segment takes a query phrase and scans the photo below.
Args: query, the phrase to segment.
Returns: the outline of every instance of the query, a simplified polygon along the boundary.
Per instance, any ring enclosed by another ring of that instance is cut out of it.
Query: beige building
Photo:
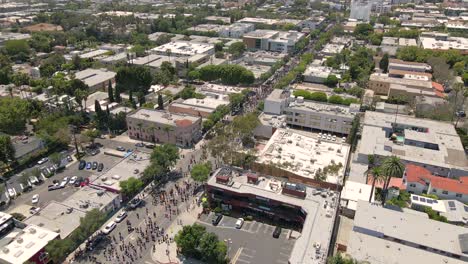
[[[127,115],[127,120],[128,134],[130,138],[140,140],[156,143],[172,143],[184,147],[191,146],[199,140],[201,136],[201,127],[202,121],[201,117],[188,116],[179,114],[172,114],[168,112],[145,109],[139,109]]]

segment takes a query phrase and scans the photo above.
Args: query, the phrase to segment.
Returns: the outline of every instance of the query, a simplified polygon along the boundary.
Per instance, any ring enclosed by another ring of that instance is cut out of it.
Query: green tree
[[[175,145],[171,144],[162,144],[164,145],[156,146],[153,150],[153,151],[151,155],[151,160],[152,164],[155,164],[161,167],[162,171],[165,173],[169,172],[171,167],[173,167],[176,163],[179,158],[179,151],[177,147]]]
[[[219,42],[215,43],[215,52],[219,52],[223,51],[224,47],[224,43],[222,42]]]
[[[6,135],[0,135],[0,161],[6,164],[8,164],[13,161],[15,160],[15,149],[12,143],[10,136]]]
[[[22,133],[25,129],[26,121],[31,115],[31,104],[29,101],[17,98],[9,98],[5,97],[0,99],[0,131],[5,133],[14,135]]]
[[[119,184],[120,187],[123,194],[127,197],[131,197],[140,191],[144,185],[143,181],[139,179],[133,178],[135,177],[131,177],[127,180],[121,181]]]
[[[339,253],[331,257],[328,257],[327,262],[327,264],[357,264],[359,263],[357,260],[348,258],[345,258]]]
[[[373,26],[367,23],[360,23],[355,27],[354,34],[358,39],[367,39],[371,33],[373,33]]]
[[[380,183],[385,181],[385,178],[383,174],[382,176],[381,170],[379,167],[375,167],[373,168],[372,168],[371,172],[369,175],[371,176],[372,184],[371,191],[369,199],[369,202],[372,202],[372,198],[375,190],[375,185],[376,183]]]
[[[109,79],[108,86],[108,98],[111,103],[115,101],[114,98],[114,94],[111,81]]]
[[[329,75],[328,75],[324,83],[326,85],[329,87],[336,87],[336,85],[337,85],[339,81],[337,77],[335,75],[331,74]]]
[[[385,53],[379,63],[379,68],[385,73],[387,73],[388,69],[389,61],[389,57],[388,53]]]
[[[199,242],[199,250],[202,257],[202,260],[209,264],[219,264],[228,263],[227,254],[227,247],[225,243],[219,240],[216,234],[207,232],[202,235]]]
[[[158,93],[158,109],[160,110],[164,110],[164,103],[163,98],[161,93]]]
[[[175,237],[175,239],[177,246],[180,250],[182,254],[188,257],[192,257],[200,259],[201,255],[199,251],[199,244],[202,237],[206,232],[206,228],[198,224],[191,225],[187,225],[182,228]]]
[[[239,41],[231,44],[228,49],[228,52],[234,56],[234,57],[238,57],[242,55],[245,51],[246,50],[246,46],[243,42]]]
[[[59,165],[62,159],[61,160],[61,155],[57,152],[52,153],[49,157],[49,159],[53,164],[58,165]]]
[[[393,177],[398,178],[402,178],[405,170],[405,166],[399,158],[395,156],[392,156],[388,157],[382,162],[381,169],[382,174],[386,177],[384,187],[384,197],[382,200],[382,205],[383,203],[384,205],[387,194],[391,178]]]
[[[23,59],[27,58],[27,55],[31,53],[27,40],[6,40],[4,44],[4,49],[8,55],[12,57],[16,57],[20,56],[21,58],[19,59]]]
[[[202,183],[207,181],[211,171],[211,164],[210,162],[206,162],[206,163],[199,164],[195,164],[192,169],[191,172],[191,176],[194,180],[198,182],[202,182]]]
[[[144,46],[138,44],[132,47],[134,48],[131,49],[132,53],[133,51],[137,57],[142,57],[146,56],[146,50]]]
[[[343,104],[343,98],[341,96],[337,95],[333,95],[328,98],[328,103],[335,104]]]

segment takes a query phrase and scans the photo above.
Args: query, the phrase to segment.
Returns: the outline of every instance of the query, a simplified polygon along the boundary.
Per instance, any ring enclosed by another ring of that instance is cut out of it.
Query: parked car
[[[94,149],[89,152],[90,154],[90,155],[94,156],[98,154],[100,151],[99,149]]]
[[[121,151],[125,151],[126,149],[124,147],[120,146],[119,145],[116,149],[116,150]]]
[[[51,191],[63,188],[57,183],[56,184],[50,185],[48,187],[48,191]]]
[[[83,170],[86,166],[86,161],[82,160],[79,162],[79,170]]]
[[[73,178],[72,176],[69,182],[71,185],[74,185],[75,183],[78,179],[78,177],[77,176],[73,176]]]
[[[70,178],[67,177],[63,178],[63,179],[61,183],[60,182],[60,187],[64,188],[65,187],[69,180],[69,179]]]
[[[41,159],[36,163],[39,165],[41,165],[47,162],[49,160],[47,159],[49,158],[45,157]]]
[[[117,216],[114,221],[117,223],[119,223],[123,221],[127,216],[127,215],[126,211],[121,211]]]
[[[100,173],[102,171],[104,167],[103,163],[99,163],[97,169]]]
[[[113,230],[115,229],[116,225],[117,224],[113,221],[112,221],[103,228],[102,232],[107,235],[108,234]]]
[[[145,147],[149,149],[154,149],[155,147],[155,145],[153,144],[146,144]]]
[[[31,214],[35,214],[40,211],[40,208],[38,207],[31,207],[29,211]]]
[[[35,176],[30,176],[29,178],[29,182],[30,182],[35,185],[41,184],[40,183],[39,179]]]
[[[16,190],[13,188],[8,188],[8,196],[9,194],[10,198],[14,198],[16,195]]]
[[[37,204],[39,201],[39,194],[35,194],[34,196],[33,194],[32,200],[32,204]]]
[[[73,185],[76,187],[80,187],[82,181],[83,182],[84,181],[83,177],[79,177],[74,183]]]
[[[92,163],[91,162],[87,162],[86,165],[86,169],[89,170],[91,169],[92,165]]]
[[[235,226],[237,229],[241,229],[241,227],[242,227],[244,223],[244,219],[242,218],[238,218],[238,220],[236,222]]]
[[[281,236],[282,228],[278,226],[274,229],[273,236],[275,238],[279,238],[280,234]]]
[[[96,161],[92,163],[92,169],[95,170],[98,168],[98,164]]]
[[[145,146],[144,143],[140,142],[139,142],[134,145],[137,147],[144,147]]]
[[[215,226],[218,225],[221,220],[223,216],[223,215],[219,213],[218,212],[212,220],[212,224]]]
[[[72,162],[73,160],[73,158],[69,155],[67,155],[66,158],[68,162]]]
[[[80,187],[83,187],[88,185],[89,183],[89,178],[84,178],[84,180],[80,183]]]

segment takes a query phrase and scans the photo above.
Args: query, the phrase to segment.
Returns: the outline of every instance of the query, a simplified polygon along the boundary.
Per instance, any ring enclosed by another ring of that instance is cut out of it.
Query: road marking
[[[289,257],[289,254],[283,253],[284,252],[279,252],[279,254],[284,256]]]
[[[239,258],[239,256],[241,253],[243,248],[241,246],[237,251],[233,258],[232,259],[231,263],[236,263],[238,258]]]
[[[249,255],[243,252],[241,255],[242,257],[253,258],[253,255]]]
[[[249,264],[252,263],[250,261],[241,259],[237,259],[235,263],[241,262]]]

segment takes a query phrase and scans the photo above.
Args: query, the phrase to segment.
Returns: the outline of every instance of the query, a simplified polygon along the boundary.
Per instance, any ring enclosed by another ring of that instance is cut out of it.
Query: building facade
[[[196,143],[201,137],[201,117],[189,116],[177,114],[172,114],[168,112],[144,109],[139,109],[127,115],[127,124],[129,137],[133,139],[157,143],[171,143],[183,147],[189,147]]]

